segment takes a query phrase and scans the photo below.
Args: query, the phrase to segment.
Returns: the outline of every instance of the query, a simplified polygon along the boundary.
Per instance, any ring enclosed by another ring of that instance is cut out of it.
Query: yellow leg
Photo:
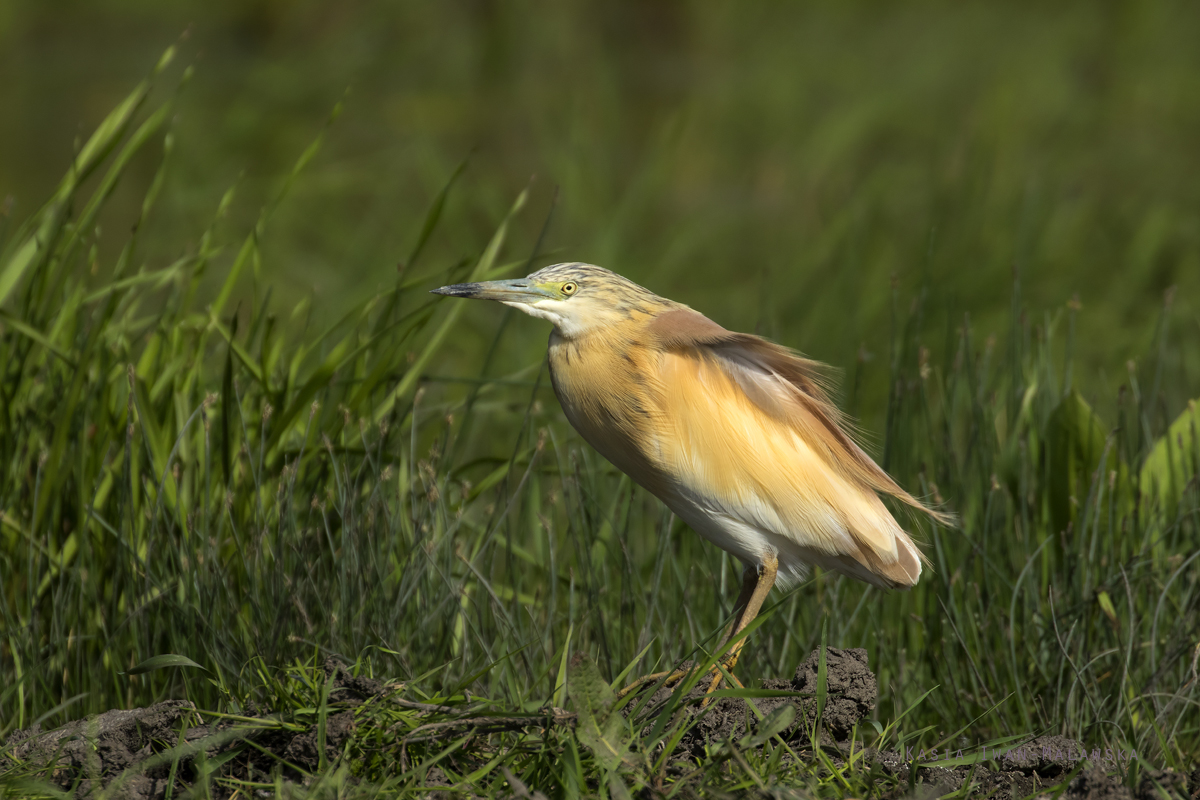
[[[761,571],[751,566],[744,569],[742,586],[735,608],[735,617],[719,645],[718,649],[743,630],[759,613],[767,595],[775,583],[779,560],[772,554],[768,554],[763,560]],[[621,690],[617,698],[622,698],[646,685],[665,679],[664,686],[674,686],[691,674],[689,670],[673,670],[643,676]],[[731,674],[746,640],[741,639],[724,658],[724,666]],[[716,675],[706,693],[714,692],[723,676],[720,670],[714,668]],[[741,685],[732,674],[733,680]]]
[[[751,588],[740,615],[736,618],[722,644],[741,633],[758,615],[767,596],[775,583],[778,569],[778,559],[772,553],[764,557],[761,572],[749,566],[744,573],[742,597],[746,597],[746,589]],[[731,675],[746,641],[744,637],[735,643],[725,658],[723,666]],[[724,675],[718,670],[706,693],[715,692]]]
[[[759,581],[758,569],[753,566],[746,566],[743,571],[742,587],[735,605],[735,615],[720,643],[718,649],[724,646],[736,633],[739,629],[739,624],[750,602]]]

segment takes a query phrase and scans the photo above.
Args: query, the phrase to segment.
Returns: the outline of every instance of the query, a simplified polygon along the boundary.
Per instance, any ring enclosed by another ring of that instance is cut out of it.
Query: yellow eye
[[[561,287],[561,291],[568,296],[573,295],[577,291],[578,287],[576,283],[572,282],[568,282]]]

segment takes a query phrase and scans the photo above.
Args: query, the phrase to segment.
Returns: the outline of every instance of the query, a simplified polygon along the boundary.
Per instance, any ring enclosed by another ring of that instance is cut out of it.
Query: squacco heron
[[[899,486],[853,439],[844,418],[821,384],[821,365],[758,336],[730,331],[685,305],[661,297],[611,271],[581,263],[564,263],[541,269],[523,279],[460,284],[434,290],[440,295],[494,300],[550,322],[549,365],[553,388],[569,421],[589,444],[663,503],[703,537],[744,563],[742,588],[722,648],[756,617],[773,585],[786,588],[804,579],[809,564],[836,571],[880,587],[904,589],[917,584],[925,557],[880,499],[882,494],[945,523],[949,517],[930,509]],[[731,675],[745,637],[732,644],[724,665]],[[668,674],[660,673],[638,681],[630,689]],[[721,682],[719,670],[708,691]],[[667,676],[672,683],[684,673]]]

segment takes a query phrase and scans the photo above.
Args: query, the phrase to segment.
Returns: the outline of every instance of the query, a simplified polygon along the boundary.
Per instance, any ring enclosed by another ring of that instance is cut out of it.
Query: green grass
[[[510,226],[529,223],[522,193],[487,244],[465,261],[431,257],[425,249],[448,208],[439,194],[423,218],[404,219],[415,242],[394,285],[315,330],[310,301],[280,309],[264,275],[272,226],[335,124],[305,149],[253,226],[231,237],[221,219],[236,200],[233,188],[173,261],[142,255],[175,159],[172,100],[154,107],[147,81],[86,140],[49,203],[0,241],[0,511],[0,733],[179,696],[223,714],[270,707],[289,725],[326,714],[318,663],[336,653],[365,673],[406,682],[405,698],[431,704],[475,702],[510,716],[564,703],[582,712],[579,692],[600,695],[645,650],[639,672],[710,647],[737,594],[740,566],[695,536],[581,442],[562,418],[539,359],[503,372],[496,366],[510,341],[543,338],[543,326],[523,318],[483,316],[497,327],[483,340],[463,321],[480,306],[435,300],[425,289],[466,278],[518,274],[545,257],[505,246]],[[1027,733],[1064,732],[1091,746],[1134,747],[1147,766],[1189,768],[1200,741],[1193,653],[1200,621],[1197,412],[1163,402],[1188,390],[1170,360],[1195,345],[1173,341],[1169,303],[1159,311],[1157,344],[1118,394],[1090,404],[1074,387],[1075,307],[1026,308],[1017,281],[1006,335],[981,341],[966,314],[949,313],[943,336],[928,339],[929,318],[944,311],[892,289],[890,348],[849,371],[846,393],[851,406],[864,380],[889,386],[877,453],[902,484],[960,514],[961,531],[918,525],[934,567],[913,592],[890,595],[823,574],[774,602],[737,669],[744,678],[787,676],[826,634],[830,646],[867,648],[880,684],[879,733],[863,733],[865,744],[964,747]],[[506,773],[548,793],[608,794],[652,784],[663,768],[653,747],[673,730],[637,735],[600,713],[592,733],[493,734],[488,762],[459,778],[462,791],[499,791]],[[404,708],[367,705],[344,762],[327,766],[312,791],[414,793],[461,739],[434,739],[401,749],[401,735],[430,719]],[[872,774],[860,764],[843,780],[827,765],[789,763],[771,742],[765,750],[703,758],[691,780],[730,790],[775,785],[852,796],[863,792]],[[130,164],[161,144],[162,157],[131,233],[112,259],[102,258],[95,221]],[[135,669],[163,653],[185,656],[204,668]],[[577,650],[594,658],[600,679],[581,669],[566,687],[565,666]],[[628,760],[605,758],[604,737],[636,744]],[[446,193],[460,190],[447,170]]]
[[[729,328],[761,332],[847,368],[861,350],[881,355],[888,349],[893,277],[905,298],[927,291],[924,339],[935,342],[969,310],[979,340],[1006,332],[1013,266],[1023,273],[1021,297],[1039,313],[1079,294],[1076,380],[1110,420],[1125,361],[1155,352],[1155,311],[1167,290],[1177,286],[1174,342],[1200,334],[1200,181],[1200,47],[1200,6],[1188,0],[1009,6],[933,0],[893,3],[768,3],[753,11],[693,0],[611,3],[588,0],[428,3],[287,4],[264,0],[89,0],[65,14],[41,0],[6,0],[0,19],[0,201],[10,195],[16,221],[34,212],[82,137],[129,90],[168,43],[190,26],[199,69],[178,104],[177,153],[141,251],[153,264],[171,262],[200,234],[228,185],[239,186],[218,233],[235,238],[249,229],[329,109],[350,89],[338,130],[273,219],[258,275],[285,311],[316,291],[315,318],[328,325],[346,308],[393,286],[396,265],[410,253],[424,209],[466,153],[472,160],[427,251],[428,267],[479,253],[513,200],[535,174],[527,213],[514,221],[510,240],[521,255],[532,250],[556,188],[560,198],[543,251],[557,259],[595,262],[709,313]],[[106,264],[117,257],[157,163],[151,147],[110,197],[97,246]],[[500,310],[476,309],[462,318],[466,347],[446,351],[455,373],[475,369],[470,354],[487,348]],[[1172,346],[1168,406],[1175,411],[1199,392],[1200,354]],[[539,357],[545,341],[524,325],[508,327],[493,367],[506,373]],[[881,431],[888,370],[873,368],[860,376],[857,414]],[[222,277],[213,270],[201,289],[215,293]]]

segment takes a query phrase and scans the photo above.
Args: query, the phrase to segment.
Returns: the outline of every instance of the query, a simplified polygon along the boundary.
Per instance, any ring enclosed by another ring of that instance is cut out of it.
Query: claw
[[[741,632],[757,615],[768,592],[774,584],[777,572],[778,560],[772,553],[764,557],[761,574],[756,567],[748,565],[743,572],[743,585],[735,607],[737,611],[736,617],[718,648],[724,648],[728,641]],[[709,671],[716,673],[705,694],[709,695],[717,689],[725,675],[739,688],[745,687],[732,673],[746,640],[742,637],[732,645],[730,651],[722,658],[721,667],[714,665]],[[691,674],[692,670],[676,670],[669,672],[660,672],[638,678],[619,692],[616,698],[621,699],[649,684],[665,679],[663,686],[673,686]],[[707,706],[712,698],[706,696],[702,708]]]
[[[617,700],[622,699],[632,693],[638,691],[647,685],[662,681],[664,687],[671,688],[681,683],[694,672],[690,669],[659,672],[643,676],[638,678],[617,693]],[[710,694],[718,689],[726,673],[735,685],[739,688],[744,688],[743,684],[732,674],[732,670],[736,663],[738,652],[732,652],[723,659],[723,670],[715,665],[708,670],[709,673],[715,673],[705,694]],[[701,707],[706,707],[712,698],[706,698]]]

